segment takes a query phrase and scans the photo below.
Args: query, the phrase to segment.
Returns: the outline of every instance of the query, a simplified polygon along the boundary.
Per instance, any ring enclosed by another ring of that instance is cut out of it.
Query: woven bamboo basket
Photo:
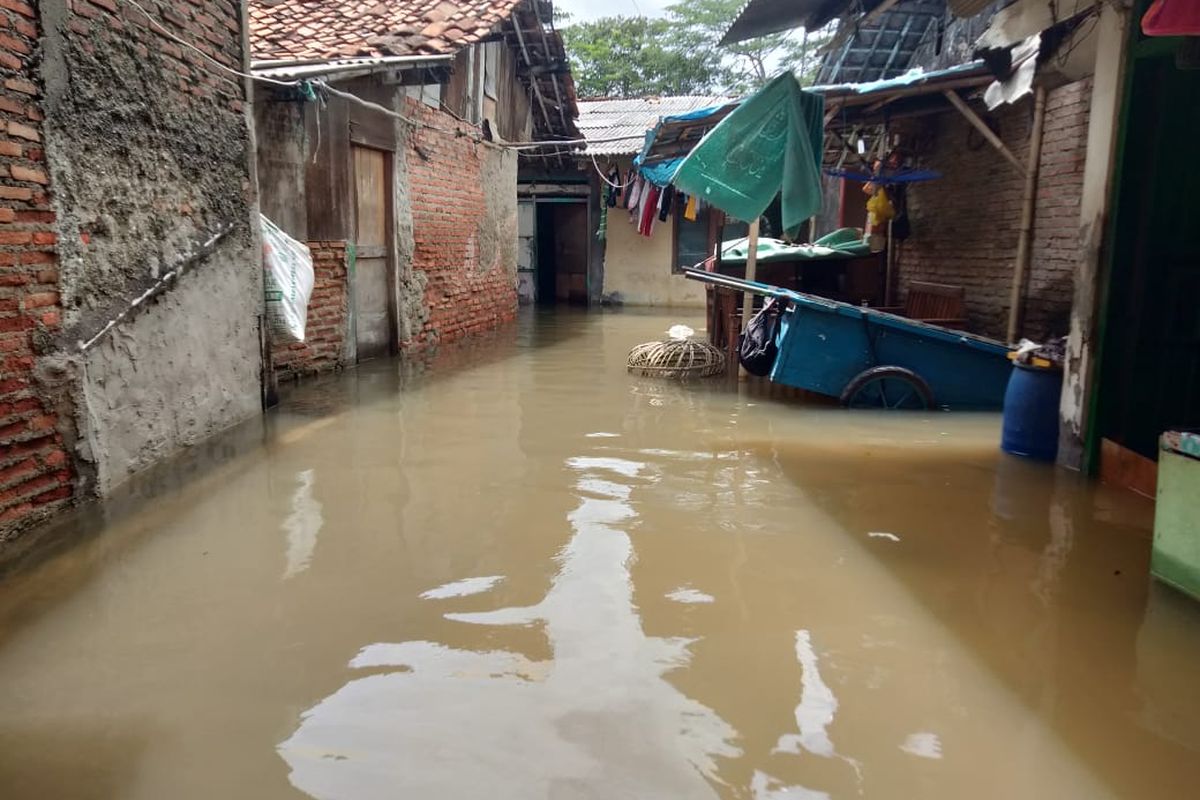
[[[713,376],[724,373],[726,364],[725,356],[721,350],[705,342],[687,338],[673,338],[665,341],[649,342],[635,346],[630,352],[627,364],[629,371],[642,376],[678,379]]]

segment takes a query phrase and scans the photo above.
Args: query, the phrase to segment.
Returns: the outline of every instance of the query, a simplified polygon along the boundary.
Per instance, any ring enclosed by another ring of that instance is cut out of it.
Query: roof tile
[[[508,19],[521,0],[281,0],[250,0],[249,7],[251,49],[254,60],[312,60],[361,55],[415,55],[452,53],[483,38],[499,23]]]

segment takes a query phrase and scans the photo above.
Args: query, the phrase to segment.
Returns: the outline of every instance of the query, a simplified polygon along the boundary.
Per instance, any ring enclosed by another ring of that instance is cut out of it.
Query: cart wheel
[[[893,366],[880,366],[865,370],[850,381],[841,394],[840,401],[845,408],[876,408],[914,410],[925,410],[933,407],[933,393],[924,379],[909,369]]]

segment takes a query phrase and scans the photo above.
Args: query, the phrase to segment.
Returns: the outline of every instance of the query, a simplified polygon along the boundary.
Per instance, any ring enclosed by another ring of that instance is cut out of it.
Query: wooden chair
[[[961,286],[915,281],[910,283],[904,307],[883,307],[878,310],[901,315],[911,319],[943,327],[962,330],[966,328],[965,289]]]

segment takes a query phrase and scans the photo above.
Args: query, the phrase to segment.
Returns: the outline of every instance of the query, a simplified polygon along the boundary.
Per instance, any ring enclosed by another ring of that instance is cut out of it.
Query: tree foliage
[[[628,98],[655,95],[681,95],[706,93],[711,87],[713,71],[720,66],[706,53],[694,54],[671,45],[671,26],[667,20],[642,17],[623,17],[619,16],[572,24],[562,29],[578,91],[582,97]]]
[[[626,98],[657,95],[716,94],[742,95],[749,93],[783,70],[792,69],[803,84],[811,84],[819,66],[822,46],[833,35],[828,31],[778,33],[723,47],[717,45],[744,5],[744,0],[683,0],[667,6],[664,18],[628,17],[617,16],[572,24],[568,15],[556,13],[568,50],[576,83],[582,97]]]

